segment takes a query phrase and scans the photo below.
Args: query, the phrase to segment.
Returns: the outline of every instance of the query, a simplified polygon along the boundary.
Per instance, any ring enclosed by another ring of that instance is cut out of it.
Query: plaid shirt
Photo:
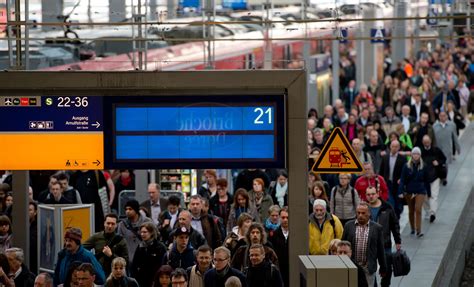
[[[368,221],[365,225],[361,225],[356,219],[355,225],[356,223],[356,227],[355,250],[355,258],[357,263],[363,267],[367,267],[367,257],[368,245],[369,227],[369,223]]]

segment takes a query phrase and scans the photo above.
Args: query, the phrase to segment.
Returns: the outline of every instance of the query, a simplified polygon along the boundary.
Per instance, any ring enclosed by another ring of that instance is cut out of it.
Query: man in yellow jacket
[[[341,240],[343,232],[343,227],[340,221],[336,216],[331,214],[327,212],[327,205],[326,201],[320,199],[314,200],[313,208],[313,212],[310,216],[309,221],[309,250],[311,255],[327,255],[328,253],[330,241],[336,238]]]

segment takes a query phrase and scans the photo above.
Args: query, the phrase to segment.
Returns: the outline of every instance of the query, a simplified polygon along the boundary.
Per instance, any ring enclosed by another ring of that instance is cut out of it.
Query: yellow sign
[[[351,145],[340,128],[335,128],[323,148],[317,160],[313,166],[311,171],[318,173],[359,173],[363,171],[362,165],[352,149]]]
[[[103,132],[88,133],[53,132],[49,133],[0,133],[0,170],[71,170],[94,169],[103,169],[104,156],[103,151]]]
[[[82,207],[76,207],[69,209],[62,209],[62,221],[63,233],[61,237],[63,243],[65,232],[69,229],[73,227],[80,228],[82,232],[82,243],[86,240],[93,234],[93,230],[91,230],[91,215],[90,206],[86,206]]]

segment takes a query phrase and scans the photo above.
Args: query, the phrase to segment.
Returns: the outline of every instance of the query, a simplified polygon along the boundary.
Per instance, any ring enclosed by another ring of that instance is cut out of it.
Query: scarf
[[[271,222],[270,218],[267,218],[265,222],[265,228],[269,231],[273,231],[277,229],[280,225],[280,222],[276,223]]]
[[[281,186],[278,182],[276,185],[276,198],[280,207],[283,207],[284,205],[284,198],[286,194],[288,187],[288,182],[286,182],[285,185]]]
[[[216,274],[218,278],[222,278],[225,277],[230,269],[230,265],[227,265],[224,269],[220,270],[220,271],[216,269]]]

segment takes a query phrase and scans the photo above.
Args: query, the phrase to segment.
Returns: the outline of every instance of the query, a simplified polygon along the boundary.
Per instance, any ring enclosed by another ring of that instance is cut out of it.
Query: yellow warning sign
[[[359,173],[363,171],[362,165],[353,150],[351,145],[340,128],[335,128],[323,148],[317,160],[313,166],[311,171],[318,173]]]

